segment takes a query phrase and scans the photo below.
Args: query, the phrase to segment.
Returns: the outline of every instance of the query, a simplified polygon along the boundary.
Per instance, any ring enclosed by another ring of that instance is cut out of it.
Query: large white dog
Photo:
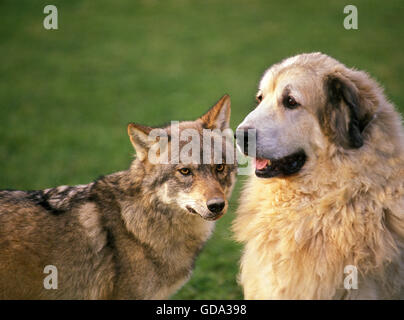
[[[378,84],[364,72],[348,68],[329,56],[319,53],[297,55],[273,66],[266,71],[260,83],[257,95],[258,105],[237,128],[241,135],[254,128],[257,134],[256,145],[255,173],[250,177],[243,190],[234,229],[237,239],[246,244],[241,263],[240,281],[243,286],[246,299],[373,299],[404,298],[404,132],[399,114],[387,100]],[[246,151],[247,145],[240,138],[239,147]]]

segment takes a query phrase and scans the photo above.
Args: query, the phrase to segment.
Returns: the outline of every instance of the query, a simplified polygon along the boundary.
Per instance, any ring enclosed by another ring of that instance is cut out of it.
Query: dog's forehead
[[[281,72],[283,70],[295,64],[298,59],[298,55],[287,59],[279,63],[273,65],[265,71],[260,81],[259,86],[259,90],[263,91],[267,91],[269,89],[274,86],[275,82],[276,79]]]
[[[314,90],[318,85],[319,78],[314,71],[310,68],[293,63],[288,63],[286,64],[278,65],[267,70],[260,82],[257,94],[264,94],[264,95],[278,92],[280,95],[287,88],[289,92],[302,93]]]
[[[266,70],[260,81],[258,88],[258,92],[262,92],[263,93],[270,91],[273,89],[274,75],[272,68],[271,68],[267,70]]]
[[[317,87],[321,86],[322,79],[332,70],[343,65],[336,60],[326,55],[316,51],[315,53],[301,54],[285,59],[279,63],[275,64],[265,71],[259,84],[259,90],[264,94],[274,91],[283,75],[287,74],[290,81],[300,81],[301,85],[309,86],[314,82]]]

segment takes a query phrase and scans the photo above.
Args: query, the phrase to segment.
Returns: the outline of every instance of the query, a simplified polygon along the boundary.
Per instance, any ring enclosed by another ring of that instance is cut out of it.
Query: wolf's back
[[[6,190],[0,191],[0,299],[54,299],[63,298],[78,299],[91,298],[91,283],[96,283],[95,277],[101,278],[110,274],[105,270],[110,267],[108,255],[101,246],[98,258],[94,259],[94,246],[100,244],[91,242],[91,238],[84,228],[79,213],[86,207],[93,211],[88,213],[93,220],[97,220],[98,213],[95,206],[90,199],[91,184],[72,187],[63,186],[51,189],[35,191],[20,191]],[[44,283],[48,270],[53,268],[58,272],[57,276],[59,285],[56,290],[44,287]],[[99,273],[92,270],[92,266],[100,267],[102,259],[106,262]]]

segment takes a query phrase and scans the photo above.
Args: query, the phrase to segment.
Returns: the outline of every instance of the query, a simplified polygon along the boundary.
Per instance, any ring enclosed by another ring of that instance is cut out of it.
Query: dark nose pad
[[[207,201],[207,206],[210,211],[214,213],[219,213],[223,210],[225,206],[225,202],[224,199],[220,198],[215,198]]]

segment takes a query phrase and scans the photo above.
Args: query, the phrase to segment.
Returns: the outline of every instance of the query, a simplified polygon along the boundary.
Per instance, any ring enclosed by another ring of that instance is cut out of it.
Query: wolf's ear
[[[230,95],[225,94],[225,95],[199,119],[202,120],[204,127],[208,129],[218,129],[223,130],[229,128],[230,115],[231,111],[230,106]]]
[[[325,130],[326,135],[330,137],[334,143],[341,146],[346,149],[356,149],[362,147],[363,141],[362,132],[369,120],[369,116],[365,112],[364,107],[360,105],[360,98],[358,89],[353,82],[341,74],[338,73],[327,76],[325,80],[325,86],[327,101],[325,108],[320,113],[320,122]]]
[[[151,132],[152,128],[132,123],[130,123],[127,128],[129,137],[130,137],[131,142],[136,151],[138,159],[142,161],[146,159],[148,151],[150,147],[149,134]]]

